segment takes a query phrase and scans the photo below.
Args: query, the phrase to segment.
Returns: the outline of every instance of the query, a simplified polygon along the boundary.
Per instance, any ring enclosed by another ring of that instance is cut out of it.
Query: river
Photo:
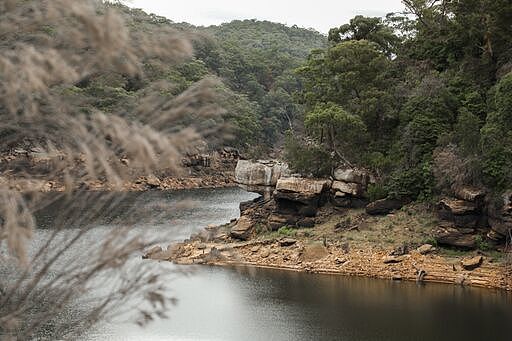
[[[125,322],[105,322],[81,336],[81,340],[320,340],[347,340],[351,341],[384,340],[512,340],[512,296],[504,292],[435,284],[419,285],[411,283],[299,273],[264,269],[197,266],[191,277],[180,277],[172,282],[172,293],[179,301],[177,306],[172,308],[169,319],[155,321],[144,328]],[[160,211],[169,207],[165,220],[136,228],[142,232],[180,240],[208,224],[224,223],[238,216],[238,202],[252,199],[254,195],[235,188],[227,189],[181,191],[177,192],[147,192],[126,203],[125,210],[146,205],[158,199]],[[39,223],[50,228],[54,210],[40,213]],[[176,210],[175,203],[186,201],[193,205]],[[160,263],[162,271],[171,270],[176,266],[169,263]],[[108,223],[100,228],[108,228]]]

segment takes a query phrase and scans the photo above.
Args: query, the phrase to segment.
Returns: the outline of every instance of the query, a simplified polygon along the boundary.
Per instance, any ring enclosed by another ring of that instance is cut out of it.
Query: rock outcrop
[[[356,169],[352,168],[338,168],[333,172],[333,176],[335,180],[348,183],[356,183],[362,185],[366,187],[370,182],[370,177],[369,173],[363,170]]]
[[[477,245],[477,239],[475,234],[475,230],[471,229],[459,229],[451,227],[440,227],[435,233],[435,238],[438,245],[454,247],[465,249],[474,249]]]
[[[385,215],[404,206],[407,202],[407,201],[391,198],[385,198],[372,202],[366,206],[366,212],[371,215]]]
[[[230,235],[233,238],[241,240],[248,240],[251,236],[253,232],[254,228],[254,224],[251,219],[247,216],[241,216],[231,230]]]
[[[363,170],[348,168],[338,168],[333,173],[334,180],[331,189],[331,202],[335,207],[354,208],[363,208],[368,202],[366,198],[366,191],[367,187],[370,182],[370,177],[369,173]]]
[[[259,161],[239,160],[235,170],[235,181],[239,186],[248,191],[260,194],[268,198],[274,190],[278,180],[280,177],[289,173],[288,168],[286,164],[275,161],[257,160]]]
[[[269,225],[274,230],[282,226],[287,225],[301,227],[313,227],[315,222],[311,218],[315,217],[319,209],[327,200],[327,194],[331,186],[331,180],[322,180],[293,177],[280,178],[277,183],[276,188],[273,194],[273,199],[275,203],[275,208],[269,219]]]
[[[512,230],[512,191],[506,191],[502,196],[500,202],[496,203],[489,204],[489,220],[490,230],[486,237],[496,242],[502,242],[509,238]]]
[[[468,249],[472,249],[477,247],[477,237],[480,233],[479,230],[488,229],[487,210],[485,204],[485,191],[471,187],[460,187],[455,189],[454,193],[455,197],[448,197],[441,199],[437,205],[437,214],[443,225],[437,232],[435,237],[438,243],[442,245]]]

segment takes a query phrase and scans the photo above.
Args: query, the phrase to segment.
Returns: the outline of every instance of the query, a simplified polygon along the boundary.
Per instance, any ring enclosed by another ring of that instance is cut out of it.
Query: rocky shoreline
[[[426,244],[416,249],[401,255],[393,255],[394,250],[379,247],[365,248],[352,247],[340,242],[326,243],[305,238],[282,238],[274,239],[255,240],[246,242],[205,242],[198,240],[171,245],[166,252],[157,247],[149,252],[145,257],[157,260],[168,260],[181,265],[199,264],[221,266],[245,266],[269,268],[302,272],[352,276],[359,276],[398,281],[414,281],[420,283],[440,283],[496,289],[512,290],[512,272],[500,262],[487,255],[476,254],[454,257],[448,257],[437,254],[435,248]]]
[[[339,168],[328,179],[313,179],[291,174],[286,165],[275,161],[253,161],[240,160],[235,171],[235,183],[249,191],[259,193],[261,197],[240,204],[240,217],[223,226],[211,226],[182,243],[171,245],[165,250],[157,246],[147,252],[146,258],[172,261],[178,264],[204,264],[226,266],[241,265],[307,272],[371,277],[392,280],[445,283],[508,290],[512,290],[512,262],[506,245],[502,243],[503,232],[509,224],[510,203],[506,199],[501,214],[501,225],[487,222],[487,217],[497,216],[488,210],[484,198],[486,193],[478,189],[464,188],[455,193],[456,198],[442,198],[436,208],[391,198],[370,201],[366,193],[369,184],[373,182],[371,175],[363,170]]]
[[[224,149],[208,154],[195,154],[187,155],[182,161],[182,172],[170,175],[165,169],[158,171],[151,175],[141,175],[145,172],[130,167],[130,162],[126,159],[121,160],[126,168],[126,175],[121,184],[116,184],[100,179],[82,182],[76,185],[76,189],[90,191],[105,191],[138,192],[150,190],[175,190],[209,188],[220,188],[237,186],[234,180],[234,169],[239,157],[238,151],[234,149],[225,147]],[[0,177],[0,184],[20,192],[62,192],[66,190],[64,183],[63,176],[49,179],[38,179],[27,174],[20,176],[15,170],[18,164],[30,164],[29,169],[38,168],[44,168],[48,162],[48,158],[42,157],[38,153],[22,150],[12,155],[0,156],[0,167],[2,171]],[[81,164],[77,160],[77,167]]]
[[[114,185],[106,182],[96,181],[85,182],[79,185],[79,189],[90,191],[109,191],[132,192],[138,192],[150,190],[175,190],[196,189],[236,187],[232,174],[222,174],[221,176],[217,175],[209,175],[185,177],[158,177],[154,176],[148,177],[142,177],[129,181],[124,181],[121,186]],[[9,187],[21,192],[35,191],[40,192],[64,192],[65,188],[64,184],[58,181],[45,181],[30,179],[12,179],[0,178],[0,184],[7,183]]]

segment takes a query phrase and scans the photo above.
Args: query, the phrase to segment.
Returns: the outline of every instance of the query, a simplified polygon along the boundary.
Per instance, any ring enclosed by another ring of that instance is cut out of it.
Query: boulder
[[[416,249],[417,252],[422,255],[426,255],[427,254],[435,251],[436,250],[434,246],[430,244],[425,244],[423,245],[422,245]]]
[[[383,263],[386,264],[394,264],[399,263],[403,261],[403,257],[401,256],[396,256],[390,255],[392,256],[387,256],[383,257]]]
[[[300,260],[304,262],[312,262],[320,260],[328,256],[329,254],[328,250],[327,249],[323,244],[322,242],[314,242],[312,243],[304,246],[304,248],[300,256]]]
[[[163,251],[162,247],[158,246],[153,246],[143,254],[142,258],[145,259],[156,259],[160,257],[163,252]]]
[[[447,211],[454,215],[468,215],[478,213],[479,210],[476,204],[468,201],[464,200],[449,198],[443,198],[438,204],[438,209],[441,211]]]
[[[277,183],[277,182],[280,177],[289,173],[288,168],[286,164],[275,161],[257,160],[259,161],[239,160],[235,169],[235,182],[241,187],[248,191],[258,193],[267,196],[272,192]]]
[[[277,212],[281,214],[290,215],[294,215],[310,217],[314,217],[316,214],[319,206],[323,204],[325,198],[324,194],[332,183],[328,180],[321,180],[293,177],[279,179],[274,192],[274,199],[277,205]]]
[[[476,235],[472,234],[473,230],[469,229],[468,230],[451,228],[442,228],[435,232],[435,238],[438,244],[441,245],[454,247],[466,249],[472,249],[476,248]]]
[[[233,238],[241,240],[248,240],[250,237],[253,231],[254,227],[254,225],[250,218],[246,217],[247,216],[242,216],[233,227],[230,232],[230,236]]]
[[[347,194],[354,197],[362,197],[364,194],[364,189],[362,185],[358,183],[338,181],[333,181],[331,189],[334,194],[335,197],[345,197]]]
[[[279,241],[279,245],[282,247],[286,247],[291,246],[295,244],[296,244],[297,240],[290,238],[284,238],[280,240]]]
[[[391,211],[399,209],[404,206],[405,202],[401,200],[389,198],[377,200],[372,202],[366,206],[366,212],[371,215],[385,215],[390,213]]]
[[[280,178],[277,182],[276,187],[276,192],[291,193],[296,193],[303,196],[314,196],[319,195],[327,189],[331,184],[330,180],[316,179],[312,179],[293,177],[288,177],[284,178]]]
[[[481,265],[483,261],[483,257],[481,256],[475,256],[477,257],[467,258],[462,260],[461,263],[462,267],[466,270],[473,270],[481,266]]]
[[[333,174],[334,179],[338,181],[350,183],[356,183],[365,186],[370,182],[370,176],[368,172],[361,170],[350,168],[343,168],[343,167],[335,170]]]
[[[151,188],[157,188],[161,185],[161,181],[155,176],[153,175],[151,175],[146,178],[146,185]]]
[[[266,258],[269,257],[270,253],[271,252],[267,249],[263,249],[260,254],[261,259],[262,258]]]
[[[456,198],[466,201],[473,202],[481,202],[485,198],[486,194],[485,190],[473,187],[461,186],[455,189],[454,193]]]

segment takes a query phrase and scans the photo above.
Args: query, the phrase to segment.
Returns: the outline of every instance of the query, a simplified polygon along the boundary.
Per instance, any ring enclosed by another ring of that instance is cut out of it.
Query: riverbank
[[[106,182],[98,181],[90,181],[80,184],[80,189],[91,191],[110,191],[133,192],[138,192],[150,190],[173,190],[196,189],[219,188],[233,187],[237,185],[234,183],[232,174],[221,174],[184,177],[159,177],[155,176],[147,177],[140,177],[136,179],[128,181],[124,181],[121,185],[116,185]],[[21,192],[35,191],[40,192],[61,192],[65,191],[65,187],[62,182],[53,180],[47,181],[31,179],[7,179],[3,176],[0,180],[0,184],[6,184],[11,188]]]
[[[512,270],[507,259],[507,253],[490,249],[468,251],[437,246],[432,236],[435,232],[438,223],[433,214],[421,205],[410,205],[389,215],[376,217],[365,215],[364,210],[350,209],[339,212],[326,209],[319,212],[318,223],[312,228],[293,228],[285,227],[273,232],[259,230],[249,241],[241,241],[231,237],[231,232],[243,218],[221,226],[210,226],[182,243],[172,245],[165,251],[157,247],[148,253],[149,258],[160,260],[169,260],[178,264],[202,264],[222,266],[246,266],[278,269],[305,272],[370,277],[398,281],[411,281],[429,283],[441,283],[497,289],[512,290]]]
[[[393,250],[376,247],[372,248],[360,248],[340,243],[326,243],[302,239],[281,238],[243,242],[221,243],[205,243],[198,241],[180,244],[171,248],[168,259],[177,264],[187,265],[192,264],[204,264],[220,266],[247,266],[304,272],[368,277],[398,281],[410,281],[452,284],[497,289],[512,290],[512,277],[502,261],[487,255],[448,256],[436,254],[422,254],[420,250],[414,250],[402,256],[390,256]],[[158,259],[158,255],[153,256]]]
[[[130,167],[127,160],[122,183],[114,183],[100,179],[85,181],[75,185],[77,189],[91,191],[106,191],[139,192],[149,190],[172,190],[218,188],[232,187],[236,185],[234,181],[234,171],[237,160],[236,156],[218,153],[214,153],[212,157],[198,159],[197,157],[191,157],[185,160],[182,168],[179,174],[170,174],[165,170],[156,171],[150,175],[146,175],[143,170]],[[26,156],[24,154],[14,156],[0,157],[0,168],[3,172],[0,176],[0,184],[21,192],[62,192],[66,190],[64,182],[65,175],[55,175],[43,179],[30,175],[30,171],[36,169],[44,169],[48,160],[44,158],[40,158],[30,155]],[[27,172],[20,174],[16,171],[19,164],[28,165]],[[77,171],[82,165],[77,161],[76,169],[71,171]]]

